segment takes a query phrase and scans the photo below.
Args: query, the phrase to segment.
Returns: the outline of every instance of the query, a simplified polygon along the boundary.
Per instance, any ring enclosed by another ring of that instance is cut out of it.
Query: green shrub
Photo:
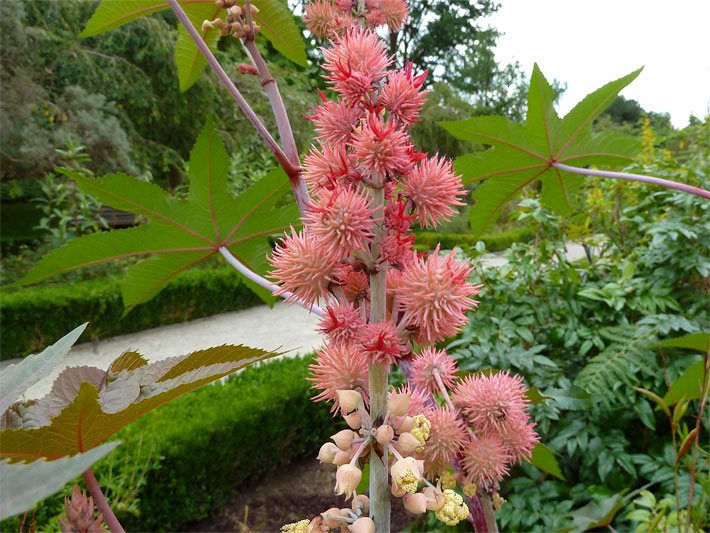
[[[225,382],[206,386],[150,413],[120,431],[117,436],[123,443],[118,449],[98,464],[95,472],[110,501],[121,503],[114,510],[127,531],[175,531],[183,529],[191,522],[201,520],[226,503],[239,487],[307,455],[315,455],[321,443],[337,430],[327,408],[312,401],[313,392],[306,379],[309,358],[281,360],[248,369]],[[56,515],[61,512],[63,496],[71,489],[69,484],[65,490],[37,506],[37,530],[56,529]],[[0,524],[1,531],[17,530],[15,517]]]
[[[168,283],[164,289],[148,302],[133,309],[123,318],[124,308],[118,283],[112,279],[99,279],[69,284],[25,288],[12,292],[3,291],[0,307],[3,334],[0,340],[0,359],[6,359],[39,351],[81,323],[90,322],[82,338],[86,341],[184,321],[213,314],[246,308],[260,303],[259,298],[244,285],[235,271],[227,266],[210,270],[192,270],[183,272]]]
[[[465,234],[449,233],[423,232],[416,232],[416,239],[415,246],[419,251],[435,248],[439,242],[441,245],[442,249],[452,249],[455,247],[475,246],[478,241],[483,241],[487,251],[498,251],[503,250],[509,247],[514,243],[532,241],[535,236],[535,229],[531,225],[526,227],[516,228],[499,233],[486,235],[476,238],[471,235]]]

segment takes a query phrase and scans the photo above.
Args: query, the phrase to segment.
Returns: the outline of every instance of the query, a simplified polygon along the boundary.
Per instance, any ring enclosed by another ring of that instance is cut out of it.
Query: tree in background
[[[470,103],[475,114],[488,114],[503,113],[512,118],[523,117],[526,86],[519,63],[500,66],[495,60],[494,49],[500,32],[494,28],[486,27],[481,23],[481,19],[495,13],[501,5],[492,0],[415,0],[410,3],[410,23],[399,32],[390,35],[389,52],[395,56],[397,65],[406,60],[412,62],[418,71],[428,69],[432,80],[445,82],[459,92],[466,101]]]

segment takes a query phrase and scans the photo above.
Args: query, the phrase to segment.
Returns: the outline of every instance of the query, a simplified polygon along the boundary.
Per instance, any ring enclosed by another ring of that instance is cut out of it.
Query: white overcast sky
[[[649,111],[670,113],[674,127],[687,126],[689,116],[693,114],[701,118],[710,113],[710,0],[501,0],[501,9],[487,20],[494,27],[506,34],[500,37],[496,53],[499,61],[518,60],[529,76],[535,61],[550,81],[554,78],[567,83],[567,90],[558,104],[562,115],[585,95],[607,82],[622,76],[641,66],[645,67],[640,76],[620,94],[627,98],[637,100],[643,108]]]

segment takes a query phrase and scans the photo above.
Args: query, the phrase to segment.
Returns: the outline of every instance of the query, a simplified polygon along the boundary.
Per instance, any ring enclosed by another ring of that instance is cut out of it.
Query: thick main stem
[[[489,494],[485,493],[480,495],[480,500],[484,515],[486,523],[488,533],[498,533],[498,529],[495,517],[495,514],[491,499]]]
[[[384,236],[384,188],[372,189],[375,226],[375,234],[372,246],[372,255],[377,259],[374,266],[375,272],[370,277],[370,291],[371,295],[370,322],[374,323],[384,321],[386,313],[386,264],[381,258],[381,246]],[[391,508],[388,478],[388,466],[374,450],[371,454],[369,490],[370,502],[370,514],[375,523],[376,533],[389,533]],[[388,369],[383,363],[373,363],[369,369],[369,384],[370,412],[373,422],[373,427],[380,425],[386,416],[387,404]]]
[[[125,531],[119,522],[109,505],[91,468],[89,468],[83,475],[85,481],[88,489],[102,516],[111,533],[124,533]]]
[[[710,191],[689,185],[680,183],[670,180],[637,174],[631,173],[608,171],[585,168],[580,168],[556,162],[551,165],[561,170],[582,175],[594,176],[632,181],[642,182],[661,186],[672,189],[678,190],[698,196],[706,199],[710,199]]]

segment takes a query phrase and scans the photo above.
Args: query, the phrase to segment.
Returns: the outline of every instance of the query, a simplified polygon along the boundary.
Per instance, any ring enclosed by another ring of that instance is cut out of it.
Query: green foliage
[[[651,347],[654,341],[655,333],[653,329],[639,325],[630,325],[611,327],[600,330],[600,335],[609,342],[604,350],[589,360],[585,366],[575,379],[575,384],[590,392],[597,394],[606,402],[611,403],[619,387],[636,385],[644,369],[653,368],[656,354]]]
[[[503,206],[534,181],[542,183],[542,202],[565,216],[576,206],[576,194],[583,181],[581,176],[559,170],[550,164],[557,162],[583,166],[591,164],[627,164],[637,149],[638,142],[634,138],[613,132],[591,135],[592,122],[621,90],[638,76],[640,69],[606,85],[584,98],[563,119],[559,118],[553,106],[555,95],[554,90],[535,65],[530,85],[527,117],[524,125],[512,122],[500,116],[477,117],[462,121],[440,123],[446,130],[459,139],[479,142],[494,147],[484,152],[477,152],[456,158],[456,168],[463,176],[464,184],[487,180],[474,191],[473,196],[476,203],[471,210],[471,227],[475,235],[479,235],[498,217]]]
[[[47,255],[23,278],[13,285],[17,286],[38,282],[57,274],[118,259],[150,257],[130,268],[122,282],[123,301],[128,310],[154,297],[171,278],[183,271],[214,256],[223,246],[252,271],[264,274],[268,268],[267,256],[271,248],[267,237],[283,231],[297,220],[296,204],[283,204],[283,198],[290,192],[289,181],[281,169],[276,169],[235,199],[227,193],[227,152],[209,120],[192,151],[190,162],[190,190],[187,200],[176,199],[157,187],[122,174],[113,174],[97,180],[89,179],[75,172],[69,173],[84,192],[113,207],[145,217],[148,223],[135,228],[90,234],[75,240]],[[245,278],[243,282],[268,303],[273,305],[274,299],[270,292]]]
[[[606,352],[606,356],[638,338],[637,348],[645,353],[632,368],[617,368],[629,381],[660,396],[689,369],[695,373],[695,392],[699,383],[698,356],[681,347],[658,347],[658,340],[706,331],[710,320],[706,296],[706,271],[710,268],[707,201],[678,192],[650,190],[642,185],[599,181],[584,184],[586,204],[580,215],[564,219],[544,208],[538,199],[529,198],[518,205],[519,216],[525,224],[534,224],[537,236],[533,243],[513,245],[504,255],[510,263],[496,269],[474,268],[474,282],[483,284],[480,302],[462,336],[447,347],[464,371],[502,367],[523,375],[528,386],[536,387],[539,393],[530,408],[542,441],[557,455],[565,484],[524,464],[500,488],[508,502],[497,515],[502,530],[558,530],[572,527],[571,510],[653,482],[656,494],[676,494],[687,503],[691,481],[687,464],[681,461],[678,477],[670,429],[659,411],[631,387],[609,376],[613,383],[585,391],[574,385],[591,361]],[[659,157],[648,168],[672,179],[702,184],[706,170],[705,155],[696,153],[682,164]],[[695,527],[703,523],[703,501],[707,502],[707,474],[698,464],[693,512]],[[571,262],[565,244],[572,236],[586,247],[587,257]],[[629,526],[620,513],[613,527],[620,531]],[[689,402],[686,417],[697,416],[697,402]],[[626,337],[608,338],[621,327]],[[688,435],[687,431],[680,436],[678,446]],[[610,387],[614,394],[602,397]],[[638,165],[631,172],[644,172]]]
[[[87,341],[179,322],[223,312],[238,310],[258,304],[260,299],[241,282],[238,274],[230,266],[216,269],[196,270],[184,272],[170,280],[159,294],[147,303],[134,309],[128,315],[121,298],[121,291],[118,281],[111,279],[100,279],[58,285],[26,288],[12,292],[4,290],[0,306],[2,316],[3,332],[0,342],[0,359],[20,356],[39,351],[78,323],[89,320],[90,324],[82,338]]]
[[[117,434],[123,445],[106,459],[100,462],[95,470],[98,479],[111,498],[118,492],[127,493],[135,489],[132,485],[124,486],[132,479],[143,479],[130,499],[122,498],[125,504],[115,511],[125,528],[132,531],[183,530],[192,522],[203,519],[226,502],[236,490],[303,456],[315,456],[320,445],[335,431],[335,421],[324,407],[311,401],[313,393],[306,378],[309,359],[285,359],[246,370],[225,382],[204,387],[146,415]],[[63,499],[58,495],[40,505],[37,510],[38,527],[43,528],[55,524]],[[17,529],[12,521],[2,522],[2,531]]]
[[[260,26],[263,34],[282,54],[301,66],[306,66],[305,46],[301,34],[285,4],[278,0],[254,0],[253,4],[261,10],[254,18],[254,22]],[[170,8],[165,0],[103,0],[98,7],[82,32],[81,37],[93,37],[155,12]],[[175,51],[175,58],[181,90],[185,91],[198,80],[207,63],[184,28],[180,28]],[[226,16],[226,10],[217,8],[212,0],[181,2],[188,17],[213,52],[219,40],[219,33],[216,28],[203,32],[201,28],[202,21]]]

